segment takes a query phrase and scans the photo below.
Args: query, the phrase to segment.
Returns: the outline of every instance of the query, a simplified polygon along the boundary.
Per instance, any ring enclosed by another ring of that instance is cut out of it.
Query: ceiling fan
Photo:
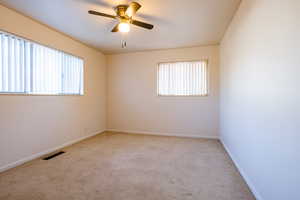
[[[122,4],[115,7],[116,16],[99,12],[91,10],[88,11],[89,14],[91,14],[106,17],[118,20],[119,23],[113,28],[111,32],[119,32],[117,31],[124,32],[129,32],[130,28],[129,24],[131,24],[144,28],[151,30],[154,26],[150,24],[143,22],[135,20],[132,18],[135,13],[141,8],[141,5],[139,3],[135,2],[132,2],[128,4]]]

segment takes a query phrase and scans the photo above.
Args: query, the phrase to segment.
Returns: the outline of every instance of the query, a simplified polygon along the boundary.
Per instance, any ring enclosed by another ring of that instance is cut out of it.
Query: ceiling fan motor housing
[[[128,18],[127,14],[126,16],[126,11],[128,7],[128,5],[117,5],[119,6],[115,7],[115,11],[118,16],[126,18],[127,17]]]

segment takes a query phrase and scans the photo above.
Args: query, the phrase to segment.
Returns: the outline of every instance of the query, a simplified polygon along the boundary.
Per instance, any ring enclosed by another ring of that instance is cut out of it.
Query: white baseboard
[[[199,135],[191,134],[185,135],[170,133],[163,133],[144,131],[136,131],[124,130],[112,129],[108,129],[106,130],[98,131],[94,133],[82,137],[65,143],[61,145],[47,150],[27,157],[25,158],[9,164],[2,167],[0,167],[0,172],[6,171],[7,170],[18,166],[47,154],[51,153],[63,148],[71,145],[78,142],[104,132],[107,131],[125,133],[130,133],[147,135],[168,136],[182,137],[195,138],[217,139],[219,140],[219,137],[215,136]],[[264,200],[256,189],[254,185],[239,164],[227,146],[223,141],[224,140],[220,140],[224,147],[239,171],[241,175],[244,179],[248,185],[253,194],[256,198],[258,200]]]
[[[45,155],[56,151],[63,148],[71,145],[78,142],[101,133],[105,132],[105,130],[101,130],[82,137],[63,144],[47,150],[33,155],[27,157],[17,161],[4,166],[0,167],[0,172],[6,171],[7,170],[18,166],[35,159],[41,157]]]
[[[252,182],[249,177],[245,172],[242,167],[241,167],[237,161],[237,160],[233,155],[227,146],[223,141],[224,140],[220,139],[221,142],[227,152],[235,165],[243,178],[244,178],[245,181],[249,187],[251,191],[257,200],[263,200],[262,196],[260,194]]]
[[[190,138],[198,138],[211,139],[215,139],[219,140],[219,137],[217,136],[202,135],[192,134],[184,134],[186,135],[175,133],[163,133],[147,131],[138,131],[128,130],[110,129],[105,130],[108,131],[115,132],[126,133],[130,133],[137,134],[148,135],[165,136],[183,137]]]

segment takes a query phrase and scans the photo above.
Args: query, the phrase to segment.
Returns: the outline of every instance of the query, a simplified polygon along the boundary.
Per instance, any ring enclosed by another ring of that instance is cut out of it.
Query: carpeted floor
[[[39,159],[0,174],[0,200],[6,200],[255,200],[253,196],[220,143],[216,140],[153,136],[112,133],[105,133],[91,138],[64,149],[66,153],[47,161]]]

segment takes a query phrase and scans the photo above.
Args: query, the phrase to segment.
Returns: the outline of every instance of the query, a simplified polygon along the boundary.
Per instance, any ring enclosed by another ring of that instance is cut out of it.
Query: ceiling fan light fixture
[[[118,24],[115,25],[111,31],[112,33],[119,32],[126,33],[130,31],[130,26],[131,24],[135,26],[136,26],[150,30],[154,27],[152,24],[150,24],[140,21],[133,19],[133,17],[136,13],[141,7],[142,6],[138,3],[134,1],[131,2],[127,4],[121,4],[117,6],[114,8],[116,15],[112,15],[92,10],[89,10],[88,13],[94,15],[110,18],[114,19],[118,21]]]
[[[118,26],[118,30],[123,33],[126,33],[130,31],[130,25],[129,24],[125,22],[121,22]]]

